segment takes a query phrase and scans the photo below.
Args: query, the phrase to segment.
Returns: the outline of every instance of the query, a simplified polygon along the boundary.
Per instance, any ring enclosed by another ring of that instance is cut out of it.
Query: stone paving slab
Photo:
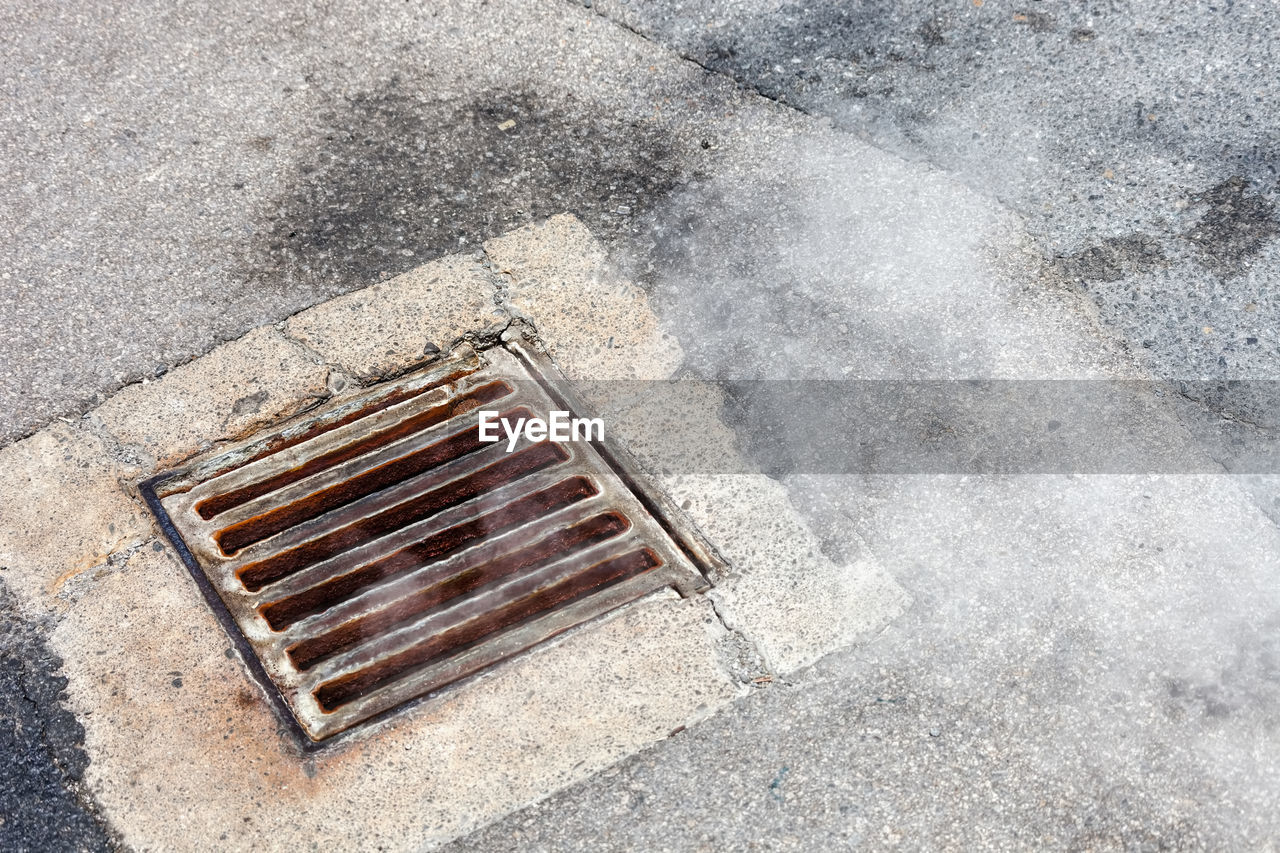
[[[16,600],[37,618],[61,607],[57,597],[63,584],[78,574],[105,564],[111,555],[132,548],[152,535],[151,523],[141,502],[128,495],[123,484],[138,478],[143,469],[113,461],[101,439],[77,427],[57,423],[27,439],[0,450],[0,563],[5,581],[16,594]]]

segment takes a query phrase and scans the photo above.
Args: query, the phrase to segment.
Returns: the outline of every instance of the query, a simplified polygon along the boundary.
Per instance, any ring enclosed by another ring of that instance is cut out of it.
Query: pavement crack
[[[126,570],[133,556],[145,548],[152,547],[159,541],[154,537],[147,538],[116,549],[101,559],[83,567],[63,574],[50,585],[49,592],[52,596],[72,604],[106,575]]]
[[[300,350],[303,356],[314,363],[322,365],[329,371],[326,380],[329,395],[316,401],[322,402],[330,398],[338,390],[358,384],[356,378],[349,375],[337,364],[326,359],[324,355],[299,338],[290,333],[288,322],[296,314],[273,325],[273,329],[283,340]]]
[[[717,589],[713,588],[702,596],[708,603],[722,633],[716,644],[717,662],[724,673],[734,682],[741,685],[744,690],[751,687],[764,688],[778,682],[778,676],[754,640],[736,624],[736,620],[732,617],[729,606]]]
[[[82,417],[77,428],[82,429],[100,442],[107,457],[111,460],[127,467],[137,467],[147,470],[153,470],[157,464],[154,456],[140,447],[123,443],[113,431],[91,411]]]

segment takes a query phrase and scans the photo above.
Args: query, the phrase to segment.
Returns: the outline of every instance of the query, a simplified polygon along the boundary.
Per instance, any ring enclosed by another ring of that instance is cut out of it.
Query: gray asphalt
[[[57,673],[63,663],[47,649],[41,629],[11,618],[12,598],[0,579],[0,607],[5,617],[0,624],[0,751],[5,767],[0,776],[0,849],[15,851],[67,850],[109,850],[115,848],[109,832],[96,815],[91,802],[77,786],[89,761],[80,744],[85,733],[72,714],[59,703],[66,682]]]
[[[842,131],[909,159],[928,162],[1020,214],[1043,257],[1042,283],[1077,289],[1096,305],[1099,318],[1153,375],[1172,380],[1276,379],[1280,342],[1280,302],[1275,296],[1280,234],[1276,99],[1280,25],[1270,4],[1222,3],[1193,8],[1180,4],[959,4],[946,8],[927,2],[777,3],[605,2],[600,5],[617,21],[772,99],[833,122]],[[1201,384],[1190,396],[1208,405],[1211,424],[1224,416],[1251,425],[1278,426],[1274,401],[1249,384],[1211,394]],[[813,364],[795,363],[793,375],[812,375]],[[1269,491],[1263,498],[1274,514],[1280,498]]]
[[[1272,4],[1005,4],[620,2],[449,4],[430,8],[337,4],[326,8],[93,3],[56,11],[17,2],[0,11],[4,176],[0,187],[0,385],[0,442],[85,409],[126,382],[166,371],[251,328],[553,212],[575,211],[647,287],[689,350],[691,372],[829,376],[832,350],[853,359],[860,345],[833,332],[850,309],[834,286],[799,290],[770,253],[796,235],[804,198],[759,190],[762,170],[826,180],[794,147],[772,147],[764,125],[756,162],[740,162],[722,133],[725,115],[760,112],[893,153],[956,178],[1026,226],[1036,282],[1085,296],[1104,336],[1163,378],[1275,379],[1280,352],[1277,19]],[[1274,847],[1277,656],[1273,600],[1261,585],[1258,609],[1214,623],[1216,667],[1201,679],[1146,674],[1149,660],[1175,672],[1179,646],[1144,646],[1164,630],[1155,610],[1119,631],[1090,590],[1108,579],[1055,577],[1053,530],[1029,537],[1016,527],[962,547],[950,574],[911,550],[919,529],[864,529],[917,599],[914,609],[868,649],[834,655],[790,684],[776,684],[609,772],[458,843],[456,849],[817,849],[848,846]],[[5,848],[100,848],[108,839],[74,789],[84,759],[37,629],[12,622],[3,637],[5,769],[0,788]],[[793,476],[793,496],[839,552],[842,528],[894,501],[1008,502],[1016,518],[1018,491],[900,492],[868,482],[856,490]],[[1271,435],[1276,412],[1243,386],[1182,402],[1187,421]],[[1023,577],[974,570],[998,544],[1022,560]],[[1260,585],[1276,555],[1241,547],[1238,555]],[[808,241],[809,271],[845,264],[842,253]],[[1263,511],[1280,513],[1272,481],[1251,483]],[[693,248],[680,235],[692,229],[731,235]],[[1188,572],[1188,597],[1221,580]],[[1038,481],[1028,494],[1057,497],[1071,487]]]

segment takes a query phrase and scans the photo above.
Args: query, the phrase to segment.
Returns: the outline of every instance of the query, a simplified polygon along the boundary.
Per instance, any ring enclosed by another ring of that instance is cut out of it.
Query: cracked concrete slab
[[[791,673],[830,652],[873,634],[902,612],[910,600],[868,553],[841,567],[829,562],[776,481],[747,469],[720,417],[722,400],[718,390],[701,382],[637,383],[640,378],[665,379],[678,366],[681,349],[650,312],[643,291],[604,269],[604,252],[574,217],[561,216],[486,243],[486,252],[511,280],[509,301],[547,335],[551,350],[571,378],[583,378],[587,397],[606,413],[620,440],[653,472],[668,495],[729,559],[733,571],[711,594],[727,624],[756,646],[766,663],[780,673]]]
[[[668,481],[671,494],[732,562],[736,572],[709,593],[726,623],[754,642],[773,673],[790,674],[832,652],[873,637],[909,607],[911,598],[868,549],[837,565],[824,554],[820,544],[790,501],[782,485],[766,476],[688,476]]]
[[[666,379],[679,367],[683,355],[677,340],[659,327],[644,291],[634,284],[609,272],[604,248],[575,216],[561,215],[485,242],[484,249],[494,268],[506,277],[501,300],[514,315],[532,318],[548,344],[548,351],[571,379],[604,380]]]
[[[155,463],[155,470],[165,469],[218,442],[245,436],[266,424],[288,416],[328,396],[328,369],[304,350],[272,328],[261,328],[215,349],[208,356],[175,369],[157,380],[129,386],[94,411],[92,418],[103,426],[120,444],[140,452]]]
[[[83,429],[58,423],[35,435],[0,451],[0,561],[6,581],[16,599],[34,617],[47,616],[47,609],[61,609],[59,594],[65,582],[104,563],[113,554],[130,549],[151,536],[151,526],[142,503],[127,493],[125,486],[143,473],[140,467],[114,461],[105,442]]]
[[[451,256],[415,269],[387,281],[377,283],[291,317],[284,325],[284,334],[318,353],[324,360],[360,380],[369,381],[404,372],[453,344],[462,336],[486,330],[505,316],[495,302],[498,287],[480,263],[470,256]]]

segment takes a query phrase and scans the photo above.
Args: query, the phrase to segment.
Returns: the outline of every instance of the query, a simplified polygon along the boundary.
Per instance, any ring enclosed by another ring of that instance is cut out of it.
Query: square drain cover
[[[216,455],[145,482],[144,494],[222,621],[284,714],[308,741],[316,743],[460,680],[657,589],[670,586],[686,595],[703,588],[720,563],[712,551],[611,441],[532,442],[480,442],[477,410],[497,410],[505,417],[547,417],[556,409],[583,417],[588,414],[540,352],[519,341],[480,350],[463,345],[415,374],[368,389],[357,398],[336,402]]]

